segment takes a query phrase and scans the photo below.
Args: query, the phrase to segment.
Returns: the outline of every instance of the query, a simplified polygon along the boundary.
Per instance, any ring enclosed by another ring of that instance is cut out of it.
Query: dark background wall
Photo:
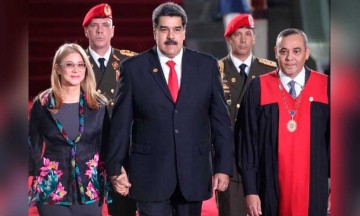
[[[104,1],[62,0],[29,0],[29,98],[31,99],[41,91],[50,87],[50,76],[52,59],[58,47],[66,42],[77,42],[85,48],[88,46],[88,41],[83,32],[82,23],[84,16],[91,7]],[[262,57],[275,61],[273,49],[277,35],[281,30],[291,27],[303,29],[309,35],[309,40],[314,42],[312,59],[306,64],[314,69],[319,68],[323,73],[329,68],[329,0],[314,1],[310,0],[251,0],[254,9],[253,14],[255,19],[267,19],[268,27],[267,35],[257,35],[257,41],[267,39],[267,55]],[[120,49],[127,49],[137,52],[141,52],[153,47],[155,43],[153,38],[151,16],[153,9],[167,0],[107,0],[106,2],[111,5],[113,12],[113,19],[115,27],[115,35],[112,41],[113,47]],[[226,43],[223,36],[224,28],[221,19],[216,18],[218,0],[175,0],[183,6],[189,17],[185,43],[187,47],[209,53],[217,58],[223,58],[227,53]],[[323,58],[319,60],[319,56],[328,60],[324,62]],[[325,45],[320,48],[319,44]]]

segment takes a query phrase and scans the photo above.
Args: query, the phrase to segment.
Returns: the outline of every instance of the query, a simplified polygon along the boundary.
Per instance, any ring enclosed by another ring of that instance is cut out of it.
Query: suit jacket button
[[[235,106],[239,109],[240,108],[240,104],[238,104]]]
[[[101,94],[101,90],[99,89],[96,91],[100,94]]]
[[[175,129],[175,133],[178,134],[179,132],[179,130]]]
[[[174,111],[176,115],[178,112],[179,111],[175,109]]]

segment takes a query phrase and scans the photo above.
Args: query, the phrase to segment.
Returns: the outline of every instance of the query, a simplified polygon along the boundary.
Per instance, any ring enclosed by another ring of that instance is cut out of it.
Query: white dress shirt
[[[169,78],[170,68],[166,63],[170,60],[174,61],[175,63],[175,70],[177,75],[179,87],[180,89],[181,79],[182,63],[183,49],[181,49],[180,53],[172,59],[169,58],[162,53],[161,52],[157,46],[157,51],[161,66],[167,83]]]
[[[284,74],[280,69],[279,71],[280,79],[287,92],[289,92],[290,88],[288,84],[291,80],[294,80],[295,82],[295,86],[296,96],[299,96],[305,84],[305,68],[303,67],[300,73],[293,79],[292,79]]]
[[[238,67],[242,64],[246,64],[248,66],[245,68],[245,72],[248,77],[250,69],[250,68],[252,61],[252,54],[249,55],[247,59],[243,62],[237,58],[233,56],[231,52],[230,53],[230,57],[234,65],[239,73],[240,73],[240,68]]]
[[[100,58],[105,58],[104,65],[107,66],[110,56],[112,48],[110,47],[108,51],[106,52],[104,56],[101,56],[95,52],[95,51],[90,48],[92,47],[89,47],[89,52],[90,54],[93,58],[98,67],[100,68],[100,62],[97,60]]]

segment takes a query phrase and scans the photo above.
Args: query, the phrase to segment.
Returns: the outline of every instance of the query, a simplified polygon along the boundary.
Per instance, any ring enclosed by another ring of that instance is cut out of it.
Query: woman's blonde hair
[[[63,102],[61,95],[62,90],[61,77],[58,73],[58,69],[64,58],[70,54],[75,53],[79,53],[86,65],[86,70],[84,79],[81,83],[81,89],[85,95],[85,100],[91,109],[98,109],[102,105],[106,105],[108,102],[105,96],[99,94],[96,90],[96,82],[94,72],[92,66],[86,53],[83,48],[79,45],[75,43],[66,43],[61,46],[57,50],[53,59],[52,69],[51,76],[51,91],[47,90],[41,93],[40,93],[39,97],[43,105],[45,102],[46,98],[48,98],[47,94],[52,91],[55,102],[53,109],[58,110],[61,106]]]

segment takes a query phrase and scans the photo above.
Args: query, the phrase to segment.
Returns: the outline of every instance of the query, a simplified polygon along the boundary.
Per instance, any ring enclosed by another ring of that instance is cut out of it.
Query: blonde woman
[[[96,84],[93,70],[85,52],[79,45],[72,43],[66,43],[57,50],[53,60],[51,76],[51,87],[38,95],[35,99],[30,113],[29,128],[29,142],[30,152],[29,175],[33,177],[33,182],[29,194],[29,204],[37,206],[40,215],[62,216],[69,215],[101,215],[101,206],[103,199],[106,195],[105,184],[105,174],[101,160],[101,149],[105,142],[109,119],[106,108],[107,101],[104,96],[96,92]]]

